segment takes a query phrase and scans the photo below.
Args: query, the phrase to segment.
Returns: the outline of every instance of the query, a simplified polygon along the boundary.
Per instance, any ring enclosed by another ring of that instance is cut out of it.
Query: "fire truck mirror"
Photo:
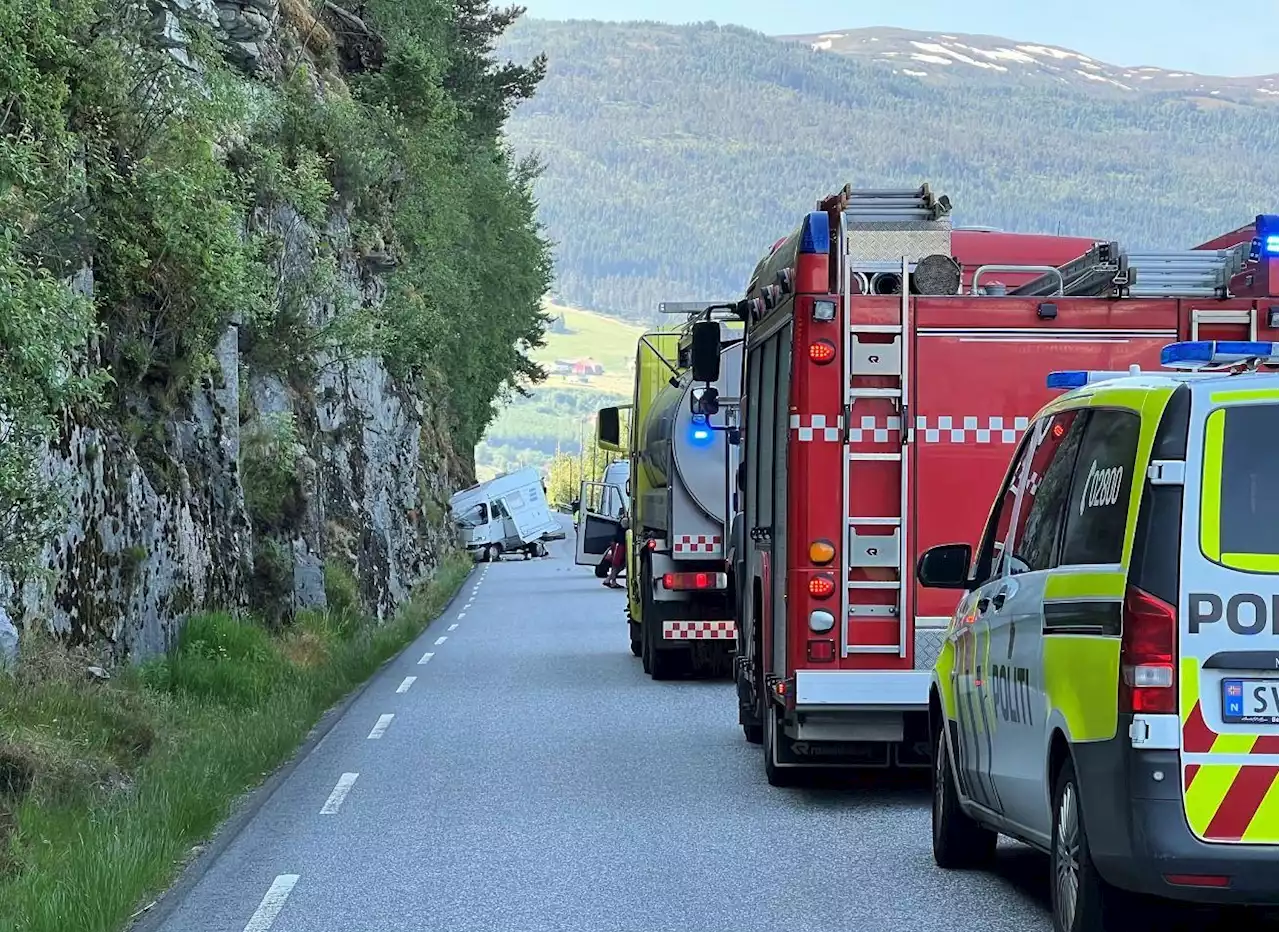
[[[745,463],[739,463],[736,472],[736,482],[737,488],[741,491],[745,491]]]
[[[603,449],[620,449],[620,413],[618,407],[607,407],[599,410],[597,414],[597,443]]]
[[[944,589],[969,589],[968,571],[972,556],[972,546],[966,543],[941,545],[930,548],[920,555],[916,568],[916,580],[922,587]]]
[[[709,383],[718,381],[720,374],[720,325],[718,321],[701,321],[693,325],[691,339],[691,359],[692,377],[694,381]]]

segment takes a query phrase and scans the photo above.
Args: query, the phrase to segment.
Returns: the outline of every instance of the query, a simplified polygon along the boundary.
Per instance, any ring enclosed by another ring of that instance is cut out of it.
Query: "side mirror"
[[[736,472],[736,484],[738,489],[745,492],[745,463],[739,463]]]
[[[935,546],[921,554],[916,564],[916,579],[921,586],[927,588],[967,590],[971,588],[968,577],[969,566],[972,558],[972,546],[966,543]]]
[[[570,502],[571,512],[576,515],[580,509],[580,500],[575,500]]]
[[[701,321],[693,325],[690,355],[693,381],[709,383],[718,381],[720,374],[720,324],[716,321]]]
[[[607,407],[600,409],[597,413],[597,444],[602,449],[617,451],[621,451],[621,439],[620,412],[618,407]]]
[[[709,417],[719,412],[720,408],[718,397],[718,391],[713,387],[709,386],[702,389],[695,389],[691,394],[691,402],[693,413],[698,413]]]

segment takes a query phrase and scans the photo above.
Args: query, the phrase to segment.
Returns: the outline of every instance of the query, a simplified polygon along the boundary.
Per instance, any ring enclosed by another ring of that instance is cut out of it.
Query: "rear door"
[[[1195,386],[1185,477],[1181,594],[1182,608],[1179,671],[1184,804],[1188,824],[1196,836],[1210,843],[1276,844],[1280,817],[1277,758],[1280,691],[1276,673],[1280,662],[1278,556],[1278,421],[1276,380],[1248,376]]]
[[[616,497],[616,489],[605,483],[597,482],[583,482],[580,487],[580,518],[577,529],[575,563],[579,565],[596,565],[614,539],[618,523],[610,511],[611,499]]]

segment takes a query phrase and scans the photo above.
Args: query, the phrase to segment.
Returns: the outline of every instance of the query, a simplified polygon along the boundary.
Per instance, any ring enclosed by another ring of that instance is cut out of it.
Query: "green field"
[[[477,476],[481,481],[522,466],[544,467],[558,450],[576,455],[584,439],[589,450],[594,428],[591,418],[599,407],[627,402],[631,394],[633,365],[638,337],[644,332],[642,327],[589,311],[548,303],[546,310],[553,318],[546,337],[546,345],[530,354],[549,371],[546,382],[534,388],[532,399],[517,398],[500,412],[476,449]],[[556,374],[555,361],[571,362],[588,359],[604,368],[600,374]]]

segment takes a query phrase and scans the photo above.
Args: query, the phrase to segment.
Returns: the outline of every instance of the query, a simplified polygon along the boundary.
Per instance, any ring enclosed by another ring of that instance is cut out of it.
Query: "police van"
[[[978,866],[992,856],[999,833],[1048,851],[1054,928],[1059,932],[1121,929],[1131,924],[1139,894],[1204,903],[1275,905],[1278,885],[1280,666],[1278,392],[1277,343],[1191,342],[1166,346],[1160,372],[1057,372],[1048,387],[1068,390],[1033,418],[1012,460],[975,555],[968,544],[942,545],[923,552],[915,570],[921,586],[963,590],[933,674],[930,698],[934,753],[933,844],[936,862],[944,868]]]

